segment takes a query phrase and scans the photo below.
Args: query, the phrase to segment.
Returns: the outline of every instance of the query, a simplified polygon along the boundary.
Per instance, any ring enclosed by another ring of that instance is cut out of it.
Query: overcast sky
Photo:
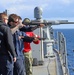
[[[8,10],[8,14],[15,13],[21,16],[23,20],[25,17],[26,19],[26,17],[31,19],[35,19],[34,16],[34,8],[37,7],[37,6],[42,8],[43,10],[42,18],[48,20],[63,20],[74,21],[74,0],[1,0],[0,3],[0,12],[2,12],[7,9]],[[61,25],[53,26],[53,28],[74,28],[74,24],[72,25]]]

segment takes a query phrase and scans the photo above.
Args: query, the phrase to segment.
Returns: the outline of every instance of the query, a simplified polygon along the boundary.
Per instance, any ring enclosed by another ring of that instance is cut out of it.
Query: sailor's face
[[[22,24],[22,20],[19,19],[19,24]]]
[[[13,23],[14,26],[17,26],[19,24],[19,20],[17,18]]]
[[[7,16],[3,18],[3,21],[6,25],[8,22],[8,17]]]
[[[19,20],[19,23],[22,23],[22,20]]]

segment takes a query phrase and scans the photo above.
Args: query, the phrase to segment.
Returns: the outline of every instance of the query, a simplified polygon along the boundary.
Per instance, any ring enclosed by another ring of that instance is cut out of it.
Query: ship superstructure
[[[31,22],[28,23],[32,25],[37,25],[41,23],[45,24],[46,25],[42,28],[36,29],[34,32],[40,36],[42,38],[46,38],[45,40],[41,40],[40,44],[38,45],[33,45],[35,44],[30,45],[32,46],[33,60],[34,58],[33,65],[33,75],[69,75],[69,71],[68,67],[67,56],[66,41],[66,39],[63,34],[64,33],[58,32],[57,33],[57,39],[54,38],[54,34],[53,30],[52,25],[69,24],[74,24],[74,22],[68,22],[68,20],[54,20],[56,21],[52,20],[54,21],[48,20],[43,20],[42,17],[42,8],[36,7],[34,10],[34,16],[36,19],[31,21]]]

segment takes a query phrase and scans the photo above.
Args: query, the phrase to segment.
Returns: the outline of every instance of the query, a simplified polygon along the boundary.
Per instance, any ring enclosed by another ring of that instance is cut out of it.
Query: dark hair
[[[15,14],[10,14],[9,17],[8,22],[15,22],[15,20],[19,17]]]
[[[18,15],[18,19],[22,20],[23,19],[19,16]]]

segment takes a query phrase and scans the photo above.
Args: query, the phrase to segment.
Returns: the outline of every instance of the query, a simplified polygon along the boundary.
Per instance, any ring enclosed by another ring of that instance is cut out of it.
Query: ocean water
[[[68,54],[67,57],[69,70],[70,75],[74,75],[74,29],[54,29],[54,35],[56,35],[57,31],[60,32],[62,32],[64,35],[66,39],[66,43],[67,53]]]

